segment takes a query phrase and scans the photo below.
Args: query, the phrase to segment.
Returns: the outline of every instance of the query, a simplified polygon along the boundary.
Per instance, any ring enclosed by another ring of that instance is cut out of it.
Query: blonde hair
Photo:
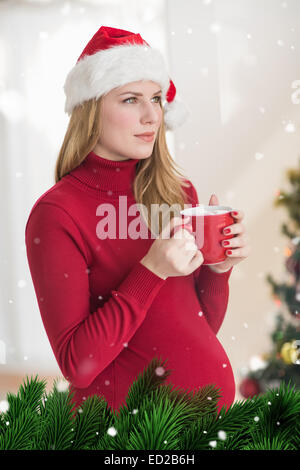
[[[167,203],[168,207],[175,205],[179,210],[160,211],[159,218],[159,234],[164,225],[164,221],[167,216],[169,221],[174,216],[180,216],[179,211],[184,208],[184,204],[188,204],[187,197],[183,187],[190,187],[185,181],[185,177],[179,170],[179,165],[174,162],[168,150],[165,135],[164,118],[162,122],[154,145],[151,157],[142,160],[136,164],[136,176],[133,183],[133,192],[136,202],[146,207],[147,214],[140,210],[147,225],[151,230],[151,209],[153,215],[153,204],[160,206]],[[68,126],[55,166],[55,179],[56,183],[75,168],[81,164],[89,153],[94,149],[101,135],[101,110],[102,96],[98,99],[91,99],[73,109]]]

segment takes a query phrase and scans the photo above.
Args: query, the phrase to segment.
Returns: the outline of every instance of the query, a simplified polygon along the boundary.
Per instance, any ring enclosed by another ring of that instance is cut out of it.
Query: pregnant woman
[[[71,118],[58,156],[55,171],[55,184],[36,200],[28,217],[25,233],[28,262],[43,323],[54,354],[63,376],[69,381],[75,408],[91,394],[103,395],[110,406],[117,410],[124,401],[130,385],[155,356],[167,360],[166,367],[173,371],[165,382],[189,391],[213,383],[222,390],[218,406],[231,405],[235,396],[234,375],[226,353],[216,336],[226,314],[229,292],[228,281],[234,265],[248,256],[249,248],[245,241],[242,210],[234,215],[237,222],[230,227],[235,236],[230,239],[230,250],[223,264],[204,266],[202,254],[193,241],[193,235],[182,226],[181,209],[198,203],[197,192],[192,183],[178,171],[166,145],[166,130],[171,130],[183,123],[187,114],[183,103],[175,99],[176,89],[169,77],[161,53],[152,47],[138,34],[115,28],[102,26],[90,40],[67,77],[64,88],[66,96],[65,110]],[[176,207],[167,223],[163,213],[156,231],[151,223],[153,210],[162,207]],[[209,204],[219,204],[213,194]],[[137,208],[141,209],[137,224]],[[170,235],[177,228],[180,234]]]

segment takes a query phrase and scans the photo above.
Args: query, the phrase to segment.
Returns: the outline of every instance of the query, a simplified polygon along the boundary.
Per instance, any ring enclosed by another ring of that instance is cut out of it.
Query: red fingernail
[[[228,241],[223,241],[223,245],[226,246],[227,246],[231,243]]]
[[[233,215],[238,215],[238,212],[232,212]]]
[[[230,233],[230,229],[225,229],[224,232],[224,234],[226,234]]]
[[[231,255],[232,253],[231,249],[230,251],[229,249],[227,252],[228,255]]]

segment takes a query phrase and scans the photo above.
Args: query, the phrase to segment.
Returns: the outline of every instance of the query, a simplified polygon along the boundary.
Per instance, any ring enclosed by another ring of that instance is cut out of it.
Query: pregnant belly
[[[235,395],[235,384],[233,372],[228,358],[224,349],[204,317],[195,316],[192,322],[187,322],[172,320],[166,328],[162,328],[162,323],[156,325],[152,323],[151,330],[147,327],[147,319],[116,360],[116,384],[122,384],[123,394],[127,394],[127,388],[135,377],[146,367],[155,356],[165,362],[165,369],[172,371],[163,384],[173,384],[187,392],[209,384],[214,385],[219,389],[221,397],[218,403],[219,410],[223,404],[229,405],[233,402]]]

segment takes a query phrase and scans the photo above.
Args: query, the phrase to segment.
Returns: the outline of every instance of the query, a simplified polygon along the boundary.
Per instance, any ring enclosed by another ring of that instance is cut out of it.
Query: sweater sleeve
[[[229,289],[228,280],[233,268],[232,266],[229,271],[222,273],[216,273],[211,270],[208,265],[201,265],[199,274],[195,279],[195,287],[206,319],[215,334],[217,334],[223,322],[227,308],[229,296]]]
[[[223,322],[227,308],[229,296],[229,285],[228,281],[233,268],[232,266],[228,271],[221,273],[217,273],[211,270],[208,265],[202,265],[193,272],[196,291],[206,319],[215,334],[217,334]],[[199,204],[197,192],[190,180],[189,182],[191,187],[190,194],[192,205]]]
[[[89,301],[88,260],[85,244],[77,225],[64,209],[51,203],[42,202],[34,206],[27,221],[25,232],[25,239],[28,262],[42,320],[55,357],[64,377],[77,388],[87,388],[97,376],[118,356],[144,320],[148,309],[165,280],[156,275],[139,262],[135,263],[130,271],[116,289],[111,291],[111,295],[101,308],[90,311]]]

